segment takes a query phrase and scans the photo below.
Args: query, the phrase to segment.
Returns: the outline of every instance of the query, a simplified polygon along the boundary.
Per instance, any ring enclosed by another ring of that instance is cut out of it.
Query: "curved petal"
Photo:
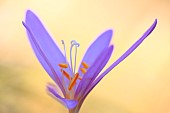
[[[109,45],[112,38],[113,31],[112,30],[108,30],[106,31],[99,36],[91,45],[86,52],[84,58],[83,57],[82,61],[86,62],[90,67],[101,53],[102,51],[106,49]],[[80,73],[80,70],[79,71]]]
[[[107,63],[110,58],[111,55],[113,50],[113,45],[108,48],[104,50],[103,51],[98,57],[94,63],[85,74],[79,84],[76,90],[75,97],[76,99],[80,99],[85,92],[93,81],[94,81],[97,76],[101,71]]]
[[[47,87],[48,92],[54,96],[59,102],[69,109],[71,109],[75,108],[78,103],[78,101],[76,100],[72,100],[63,98],[58,94],[57,90],[54,85],[50,84],[48,84]]]
[[[155,19],[155,20],[151,27],[144,33],[142,37],[135,42],[123,55],[118,59],[107,69],[97,78],[91,86],[87,89],[85,94],[83,98],[85,99],[85,98],[90,92],[100,81],[104,76],[108,73],[116,66],[121,62],[135,50],[143,41],[149,34],[153,31],[157,24],[157,19]]]
[[[58,66],[59,63],[64,63],[66,62],[66,58],[64,56],[61,51],[51,37],[42,24],[38,18],[34,13],[29,10],[28,10],[26,14],[26,18],[25,23],[28,27],[30,30],[32,34],[35,38],[35,40],[42,50],[48,59],[51,64],[54,68],[60,77],[61,73],[60,75],[60,70]],[[39,54],[38,52],[37,54],[35,50],[34,50],[37,55],[38,54]],[[32,41],[31,44],[32,45],[33,45]],[[42,59],[40,58],[38,57],[38,59]],[[43,62],[42,60],[39,62]],[[43,66],[46,67],[46,66],[47,65]],[[70,71],[69,69],[68,71]],[[53,76],[52,78],[54,78]]]
[[[63,86],[56,72],[46,56],[40,47],[37,43],[32,33],[25,23],[23,21],[23,24],[27,30],[27,33],[30,41],[32,45],[32,47],[34,51],[36,54],[36,55],[41,63],[43,67],[44,67],[51,77],[53,77],[54,80],[60,88],[64,95],[66,95],[66,91],[65,91]]]
[[[23,21],[23,24],[27,30],[28,37],[30,41],[32,47],[38,59],[44,68],[50,76],[59,86],[63,92],[64,93],[62,86],[60,80],[61,82],[61,74],[60,70],[58,66],[59,63],[63,63],[67,61],[66,60],[62,53],[48,33],[38,18],[34,13],[29,10],[28,10],[26,14],[26,18],[25,23]],[[70,68],[69,69],[68,67],[67,72],[70,72]],[[68,86],[68,83],[67,84]]]

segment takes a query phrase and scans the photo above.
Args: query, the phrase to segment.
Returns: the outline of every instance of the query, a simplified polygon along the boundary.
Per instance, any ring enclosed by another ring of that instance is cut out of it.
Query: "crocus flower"
[[[48,84],[47,87],[48,92],[66,107],[67,107],[70,113],[78,113],[81,107],[83,102],[87,96],[91,91],[100,81],[100,80],[116,66],[132,53],[155,28],[157,23],[157,18],[148,30],[120,57],[104,71],[100,73],[107,63],[112,53],[114,46],[110,43],[112,36],[113,32],[112,30],[108,30],[101,34],[91,45],[87,50],[81,62],[77,73],[76,70],[76,59],[77,49],[80,45],[76,40],[71,41],[70,54],[70,63],[67,59],[66,51],[64,42],[62,39],[62,43],[64,48],[64,52],[61,51],[55,43],[38,18],[32,11],[28,10],[26,13],[26,19],[23,23],[26,29],[29,40],[34,51],[39,61],[51,78],[54,80],[55,84]],[[72,48],[76,49],[75,50],[74,55],[74,60],[72,60],[73,56]],[[56,87],[58,87],[62,93],[61,95]]]

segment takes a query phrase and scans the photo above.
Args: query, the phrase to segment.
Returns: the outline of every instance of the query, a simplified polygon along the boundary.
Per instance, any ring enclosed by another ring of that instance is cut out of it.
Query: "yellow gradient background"
[[[97,86],[90,94],[85,101],[81,109],[80,113],[170,113],[170,0],[104,0],[0,0],[0,113],[68,113],[67,109],[65,108],[55,100],[48,95],[45,88],[47,83],[52,81],[37,60],[31,48],[25,33],[25,29],[21,23],[24,19],[26,10],[30,9],[37,14],[51,35],[56,41],[62,50],[61,40],[66,41],[67,51],[69,51],[70,41],[74,39],[80,43],[80,47],[78,49],[78,62],[80,62],[86,50],[89,46],[96,38],[101,33],[108,29],[113,29],[114,31],[112,42],[115,46],[114,54],[112,56],[106,68],[112,63],[130,47],[150,26],[156,17],[158,20],[158,25],[151,35],[143,42],[137,50],[124,61],[110,72]],[[77,65],[78,68],[79,63]]]

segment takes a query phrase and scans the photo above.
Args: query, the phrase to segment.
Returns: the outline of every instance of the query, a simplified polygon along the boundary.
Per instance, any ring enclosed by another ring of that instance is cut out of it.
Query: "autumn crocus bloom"
[[[77,73],[76,70],[76,58],[77,48],[81,45],[75,41],[71,41],[70,54],[70,63],[67,59],[68,55],[66,55],[66,51],[64,41],[62,40],[64,50],[63,54],[60,50],[42,24],[36,15],[32,12],[29,9],[26,13],[26,19],[23,23],[26,29],[29,40],[34,51],[38,59],[51,78],[53,79],[56,84],[47,84],[47,89],[49,93],[53,96],[66,107],[69,109],[69,113],[78,113],[82,104],[86,97],[91,91],[100,81],[100,80],[116,66],[121,62],[135,50],[148,35],[152,32],[155,27],[157,23],[157,18],[148,30],[144,33],[142,37],[138,40],[119,58],[110,66],[106,70],[99,74],[109,60],[113,50],[114,46],[110,44],[113,32],[112,30],[108,30],[101,34],[91,45],[87,50],[81,62]],[[56,85],[58,86],[62,93],[62,96],[58,91]],[[74,54],[72,51],[73,47],[75,50]]]

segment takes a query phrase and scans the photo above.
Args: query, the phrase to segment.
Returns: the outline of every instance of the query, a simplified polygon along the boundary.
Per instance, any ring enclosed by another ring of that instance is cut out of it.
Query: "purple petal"
[[[58,74],[59,77],[61,75],[60,70],[58,65],[59,63],[63,63],[67,62],[64,60],[66,60],[60,49],[58,47],[53,40],[40,21],[36,15],[32,12],[29,9],[26,14],[26,18],[25,23],[30,30],[30,31],[34,37],[35,39],[35,40],[44,53],[48,59],[50,63],[56,71]],[[44,67],[48,67],[49,66],[43,65]],[[40,62],[42,62],[44,61],[40,60]],[[41,58],[38,57],[38,59],[41,59]],[[32,41],[31,44],[32,45],[33,45]],[[37,53],[35,54],[40,54],[38,53]],[[54,78],[53,76],[52,78]]]
[[[69,109],[71,109],[75,108],[78,103],[78,101],[76,100],[66,99],[61,97],[58,93],[55,86],[51,84],[48,84],[47,87],[47,89],[49,92],[51,94],[62,104]]]
[[[116,66],[121,62],[135,50],[143,41],[149,34],[153,31],[157,24],[157,19],[155,19],[155,20],[151,27],[144,33],[142,37],[133,44],[122,56],[118,59],[107,69],[100,75],[88,89],[85,94],[82,100],[86,99],[85,98],[90,92],[100,81],[104,76],[108,73]]]
[[[81,60],[85,62],[90,66],[91,66],[99,55],[100,55],[103,50],[104,50],[109,46],[112,36],[113,32],[112,34],[112,30],[108,30],[106,31],[99,36],[91,45],[86,52],[84,58]]]
[[[40,59],[39,60],[48,73],[50,74],[58,85],[62,91],[65,96],[66,94],[66,93],[62,84],[56,72],[53,67],[50,63],[46,56],[43,52],[41,48],[39,46],[35,40],[35,39],[30,30],[24,22],[23,23],[23,24],[27,30],[28,37],[30,38],[30,41],[32,45],[32,49],[33,47],[35,54],[36,52],[36,56]]]
[[[80,99],[85,92],[86,90],[95,79],[97,76],[101,71],[104,67],[108,61],[111,55],[113,50],[113,46],[110,46],[110,47],[104,50],[98,57],[94,63],[85,74],[79,84],[76,91],[75,96],[76,99]]]
[[[26,23],[23,22],[23,24],[27,30],[28,37],[30,41],[32,47],[38,59],[44,68],[50,76],[59,86],[63,92],[64,93],[65,93],[64,89],[60,81],[61,79],[61,74],[60,70],[58,66],[59,63],[61,63],[65,62],[65,58],[58,47],[57,46],[52,39],[38,18],[35,14],[28,10],[26,14]]]

